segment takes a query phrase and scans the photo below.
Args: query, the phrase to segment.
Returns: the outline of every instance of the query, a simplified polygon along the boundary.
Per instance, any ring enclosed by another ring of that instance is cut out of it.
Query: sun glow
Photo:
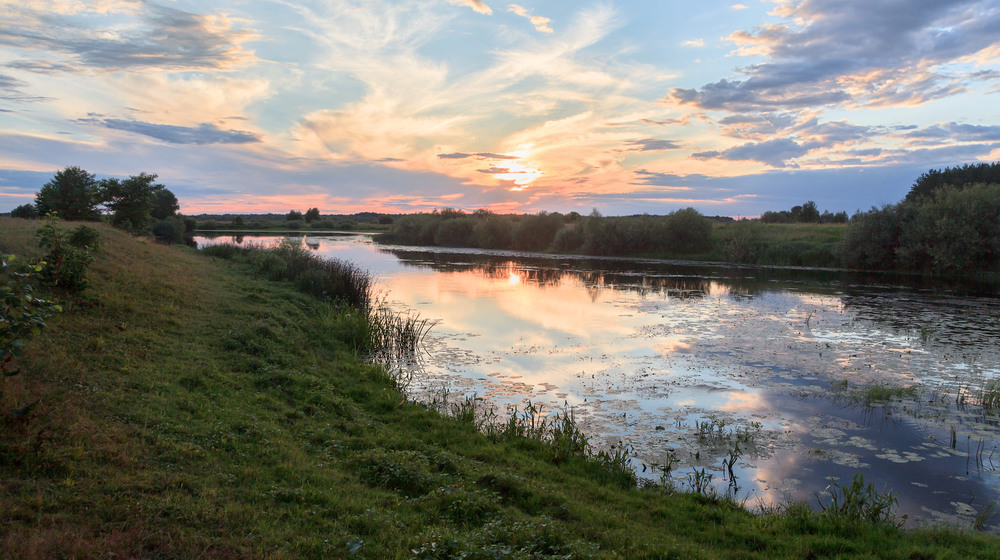
[[[504,163],[503,171],[493,174],[495,178],[505,181],[511,181],[514,185],[510,190],[517,191],[522,190],[532,182],[544,174],[541,170],[526,165],[520,162],[531,155],[531,146],[523,146],[518,151],[512,152],[508,155],[518,158],[515,160],[510,160]]]

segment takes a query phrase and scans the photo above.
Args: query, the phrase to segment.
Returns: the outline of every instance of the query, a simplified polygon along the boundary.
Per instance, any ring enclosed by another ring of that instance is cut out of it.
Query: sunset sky
[[[74,164],[102,177],[152,172],[179,197],[183,213],[282,212],[318,207],[323,213],[407,212],[449,207],[514,212],[599,210],[602,214],[664,213],[690,206],[708,215],[750,216],[815,200],[821,210],[853,211],[900,200],[921,171],[959,164],[1000,160],[1000,4],[995,0],[746,0],[734,2],[495,0],[350,1],[320,0],[129,1],[123,0],[0,0],[0,212],[33,201],[34,193],[58,170]]]

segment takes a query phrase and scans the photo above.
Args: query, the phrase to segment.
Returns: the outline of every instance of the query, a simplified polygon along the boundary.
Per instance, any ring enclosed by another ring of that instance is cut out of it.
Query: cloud
[[[741,4],[737,3],[739,4],[733,4],[730,9],[737,10],[743,10],[748,9],[746,5]]]
[[[40,61],[21,60],[8,63],[6,66],[8,68],[36,73],[45,74],[66,73],[75,71],[75,67],[67,64],[63,64],[46,61]]]
[[[551,21],[550,18],[539,16],[532,16],[526,8],[516,4],[509,4],[509,11],[514,13],[522,17],[527,18],[537,31],[545,33],[553,33],[553,29],[548,25]]]
[[[986,141],[993,142],[1000,141],[1000,126],[994,125],[976,125],[951,122],[913,131],[906,134],[905,138],[919,139],[952,140],[966,142],[979,142]]]
[[[103,119],[87,118],[79,121],[97,124],[107,128],[140,134],[174,144],[240,144],[260,142],[260,137],[253,133],[236,130],[223,130],[212,124],[203,123],[196,127],[149,123],[132,120],[113,119],[107,118]]]
[[[783,168],[788,166],[788,161],[806,155],[811,148],[801,145],[795,141],[787,138],[774,139],[757,143],[748,143],[721,151],[708,151],[691,154],[694,159],[703,159],[745,160],[761,162],[776,168]]]
[[[960,93],[969,77],[957,71],[944,72],[942,65],[975,55],[1000,44],[1000,13],[992,0],[933,1],[842,2],[838,0],[805,0],[777,6],[775,13],[784,18],[781,24],[762,25],[751,32],[738,30],[727,38],[738,46],[736,54],[764,57],[764,62],[740,69],[741,78],[720,80],[695,89],[674,88],[667,97],[677,103],[693,105],[705,109],[734,111],[789,109],[829,105],[866,106],[912,105]]]
[[[700,39],[688,40],[682,42],[682,46],[692,47],[697,48],[702,48],[706,45],[704,39],[698,38]]]
[[[486,3],[481,0],[448,0],[450,4],[465,6],[472,8],[475,11],[486,15],[490,15],[494,12]]]
[[[510,160],[519,159],[519,156],[491,153],[485,152],[475,153],[453,152],[455,153],[438,154],[437,157],[441,159],[461,159],[472,158],[480,160],[487,159],[493,159]]]
[[[4,100],[20,102],[32,102],[43,101],[49,98],[44,97],[27,95],[22,92],[22,88],[28,86],[29,84],[12,76],[4,74],[0,74],[0,99]]]
[[[643,151],[658,151],[678,149],[681,147],[672,141],[652,138],[646,138],[648,139],[635,140],[627,142],[628,150]]]
[[[30,53],[43,49],[68,55],[76,64],[110,70],[153,68],[176,70],[227,69],[253,61],[253,54],[241,45],[257,36],[253,32],[234,29],[236,22],[224,15],[200,15],[149,3],[137,3],[122,10],[127,23],[113,26],[87,26],[93,16],[66,15],[33,9],[30,5],[6,8],[8,15],[0,17],[0,44],[25,50]],[[66,64],[49,61],[27,61],[20,64],[35,64],[37,68],[67,68]]]

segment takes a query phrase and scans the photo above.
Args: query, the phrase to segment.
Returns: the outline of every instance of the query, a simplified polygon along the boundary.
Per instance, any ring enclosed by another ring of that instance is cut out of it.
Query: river
[[[1000,399],[1000,303],[995,286],[948,283],[907,276],[853,274],[845,271],[732,267],[670,261],[552,256],[525,253],[377,245],[366,235],[306,235],[288,237],[324,256],[351,261],[377,275],[389,306],[434,322],[418,364],[406,370],[408,396],[419,401],[475,397],[480,411],[492,408],[503,417],[510,407],[542,406],[544,412],[570,411],[596,448],[627,448],[641,480],[689,489],[710,478],[711,491],[731,494],[751,508],[804,499],[815,507],[827,501],[830,481],[847,485],[858,472],[879,491],[894,492],[909,526],[940,523],[969,527],[977,522],[1000,533],[1000,517],[988,516],[1000,495],[998,411],[990,398]],[[245,239],[224,236],[196,239],[201,244]],[[255,237],[256,242],[276,242],[280,237]]]

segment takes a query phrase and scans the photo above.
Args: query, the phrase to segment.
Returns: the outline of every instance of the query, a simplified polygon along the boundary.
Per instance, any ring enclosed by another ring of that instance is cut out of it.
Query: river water
[[[434,322],[417,365],[408,370],[408,392],[414,400],[477,398],[477,406],[505,415],[509,407],[542,406],[544,412],[570,411],[596,448],[626,447],[641,479],[688,489],[709,478],[715,492],[732,494],[752,508],[803,499],[814,506],[827,502],[830,482],[848,485],[857,472],[881,491],[894,492],[908,525],[947,524],[969,527],[978,520],[995,533],[1000,531],[1000,516],[979,515],[1000,498],[1000,435],[997,409],[988,406],[992,388],[1000,394],[1000,303],[995,286],[946,284],[904,276],[866,276],[829,270],[739,268],[680,262],[552,256],[525,253],[377,245],[367,235],[299,235],[288,238],[328,257],[351,261],[375,273],[390,305]],[[244,241],[227,235],[198,242]],[[260,237],[256,242],[274,242],[282,238]]]

